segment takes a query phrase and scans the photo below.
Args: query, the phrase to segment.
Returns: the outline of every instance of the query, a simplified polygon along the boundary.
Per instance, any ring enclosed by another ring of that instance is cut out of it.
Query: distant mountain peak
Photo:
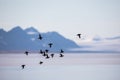
[[[19,26],[17,26],[12,29],[23,29]]]
[[[29,27],[25,29],[25,31],[30,30],[28,31],[33,31],[38,32],[37,29],[36,29],[33,27]]]
[[[17,26],[13,28],[8,32],[16,31],[14,32],[19,31],[23,31],[23,29],[19,26]]]
[[[55,31],[51,31],[53,32],[48,32],[45,34],[50,35],[56,35],[59,36],[57,35],[61,36],[63,35],[61,35],[57,32]]]
[[[30,28],[26,28],[25,31],[26,32],[28,33],[26,34],[38,34],[39,33],[38,30],[33,27],[28,27]]]
[[[3,29],[0,29],[1,32],[7,32]]]
[[[1,36],[1,35],[5,35],[6,33],[7,32],[3,29],[0,29],[0,38]]]
[[[54,32],[40,33],[41,34],[43,38],[40,42],[40,40],[38,40],[39,33],[34,27],[30,27],[24,30],[19,26],[16,26],[16,27],[7,32],[4,32],[3,34],[2,29],[0,32],[2,32],[2,34],[0,34],[1,36],[1,40],[2,42],[0,44],[0,51],[22,51],[26,50],[37,51],[40,49],[44,49],[48,48],[48,43],[52,42],[54,45],[52,49],[50,50],[53,51],[58,51],[59,49],[63,49],[67,51],[72,48],[79,48],[79,46],[74,42],[73,41],[66,38],[57,32],[53,31]],[[8,44],[9,45],[5,45],[4,43]],[[28,34],[28,33],[32,33],[33,34]]]

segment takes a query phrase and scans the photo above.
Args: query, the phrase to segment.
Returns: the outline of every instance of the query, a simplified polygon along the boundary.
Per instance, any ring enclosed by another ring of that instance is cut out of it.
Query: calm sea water
[[[67,56],[63,58],[60,58],[58,57],[52,60],[46,60],[42,58],[38,55],[33,55],[27,56],[19,54],[20,55],[13,55],[3,54],[1,55],[0,56],[0,80],[120,80],[120,64],[84,64],[80,64],[79,62],[80,58],[74,54],[69,56],[70,58],[67,57],[69,55],[65,55]],[[114,57],[105,55],[107,56],[101,59],[99,56],[99,60],[100,58],[101,60],[107,57],[108,57],[107,61],[111,61],[113,60],[113,63],[114,63],[114,59],[118,59],[115,61],[119,61],[119,57],[113,56]],[[45,64],[41,65],[38,64],[39,60],[44,60],[42,61],[47,62]],[[22,64],[23,63],[27,64],[27,66],[22,70],[20,65]],[[92,55],[87,57],[82,55],[85,59],[82,61],[86,61],[88,57],[92,58]],[[98,58],[93,59],[90,60],[93,61],[97,59],[99,62]],[[72,61],[73,60],[78,61],[78,64],[77,62],[73,62]],[[71,64],[66,64],[69,63],[70,63],[71,62]],[[68,61],[66,60],[69,60],[69,62]],[[112,60],[110,60],[111,58]]]
[[[0,80],[120,80],[120,65],[90,65],[78,66],[80,65],[74,66],[76,65],[72,66],[57,66],[53,65],[55,66],[44,66],[34,67],[36,66],[27,67],[26,69],[22,70],[18,67],[0,67]]]

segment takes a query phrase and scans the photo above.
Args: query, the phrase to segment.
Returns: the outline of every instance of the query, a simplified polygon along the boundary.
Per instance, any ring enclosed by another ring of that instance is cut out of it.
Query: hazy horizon
[[[99,52],[103,51],[101,52],[120,52],[119,48],[120,46],[120,42],[119,44],[120,38],[120,36],[107,37],[103,37],[95,36],[93,38],[89,39],[83,38],[85,39],[79,39],[76,35],[76,37],[79,41],[79,42],[72,40],[70,41],[74,41],[77,45],[81,46],[79,47],[80,48],[70,49],[75,52],[77,51],[81,51],[79,52],[84,51],[84,52],[87,51],[88,53],[88,50],[91,54],[91,51],[97,52],[95,51]],[[29,38],[28,41],[31,40],[29,41],[37,40],[35,38],[38,33],[37,34],[34,32],[34,28],[30,27],[32,28],[28,30],[30,31],[27,32],[28,36],[31,35],[31,34],[28,33],[34,33],[32,35],[34,35],[34,37],[33,38]],[[2,35],[1,38],[1,43],[4,43],[2,44],[6,43],[6,44],[8,43],[4,41],[7,39],[2,38]],[[60,34],[56,36],[60,37],[58,36],[60,35],[65,38],[68,39],[70,38],[67,38],[63,35],[62,35],[59,33],[56,34]],[[19,27],[22,28],[20,26],[18,27],[14,28],[14,31],[16,28],[19,32],[19,28],[18,30]],[[14,44],[16,41],[12,41],[14,40],[11,41],[9,42]],[[48,35],[48,33],[43,33],[39,32],[42,34],[44,34]],[[15,37],[11,35],[12,36],[6,36],[9,37]],[[14,32],[15,35],[17,32]],[[20,29],[21,34],[22,34],[21,30]],[[35,31],[37,30],[36,28]],[[24,31],[26,32],[25,29]],[[53,32],[48,32],[51,33]],[[24,36],[24,35],[20,35],[23,36]],[[29,45],[28,43],[27,45]],[[6,47],[8,47],[7,45]]]
[[[38,30],[41,32],[53,31],[57,31],[58,32],[66,37],[76,41],[77,40],[75,37],[77,33],[81,33],[83,37],[90,38],[94,36],[110,37],[113,36],[120,35],[120,1],[118,0],[75,0],[43,0],[45,1],[39,0],[0,0],[0,28],[4,28],[5,30],[9,30],[14,27],[16,26],[20,26],[24,29],[28,27],[33,26]]]

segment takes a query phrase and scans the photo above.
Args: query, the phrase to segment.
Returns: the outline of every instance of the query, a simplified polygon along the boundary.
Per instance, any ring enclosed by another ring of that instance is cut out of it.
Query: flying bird
[[[40,54],[43,54],[43,52],[44,51],[40,50]]]
[[[52,59],[54,56],[54,54],[51,54]]]
[[[65,52],[61,49],[60,53],[64,53]]]
[[[27,56],[29,52],[27,51],[25,51],[25,53]]]
[[[42,40],[43,37],[41,35],[40,33],[38,39]]]
[[[64,57],[64,55],[60,53],[60,57]]]
[[[65,53],[64,52],[61,48],[60,53],[60,57],[64,57],[65,56],[61,53]]]
[[[41,60],[39,63],[40,65],[44,63],[42,62]]]
[[[50,48],[52,47],[53,43],[50,43],[48,44]]]
[[[21,65],[22,69],[24,69],[25,65],[23,65],[25,64]]]
[[[81,34],[77,34],[78,37],[81,38]]]
[[[43,53],[43,56],[46,56],[45,50]]]
[[[47,54],[49,50],[47,49],[45,51]]]
[[[49,57],[47,53],[46,58],[47,59],[51,58]]]

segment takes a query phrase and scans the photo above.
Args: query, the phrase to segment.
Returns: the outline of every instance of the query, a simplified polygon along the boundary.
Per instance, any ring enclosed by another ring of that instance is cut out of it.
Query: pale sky
[[[116,36],[120,35],[120,0],[0,0],[0,28],[4,28],[5,30],[9,30],[14,27],[19,25],[20,26],[24,29],[28,27],[33,26],[41,32],[56,31],[63,35],[64,36],[71,39],[74,39],[77,33],[80,33],[87,37],[98,35],[104,37]]]

